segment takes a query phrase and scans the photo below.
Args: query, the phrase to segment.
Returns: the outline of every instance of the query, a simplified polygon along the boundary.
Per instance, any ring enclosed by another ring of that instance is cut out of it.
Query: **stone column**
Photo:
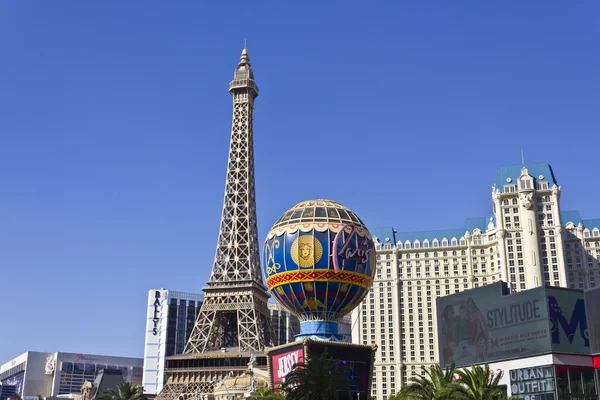
[[[533,190],[519,190],[519,198],[520,214],[523,226],[522,245],[524,266],[527,285],[527,289],[543,286],[545,281],[543,271],[543,266],[541,262],[537,218]]]

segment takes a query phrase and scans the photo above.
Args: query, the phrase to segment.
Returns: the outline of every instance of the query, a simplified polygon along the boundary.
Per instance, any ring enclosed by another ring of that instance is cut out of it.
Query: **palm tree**
[[[456,399],[465,400],[516,400],[520,397],[511,397],[507,399],[504,395],[499,383],[503,375],[501,371],[496,374],[490,369],[488,363],[483,366],[472,366],[458,371],[461,388],[456,394]]]
[[[278,391],[275,390],[267,387],[260,387],[258,388],[259,396],[256,396],[252,397],[252,400],[285,400],[284,396]]]
[[[394,395],[393,400],[444,400],[455,399],[455,394],[461,390],[459,383],[454,380],[454,375],[456,371],[453,365],[444,370],[438,365],[434,365],[426,372],[426,376],[417,376],[410,379],[409,385],[403,387],[398,394]]]
[[[310,355],[306,361],[296,364],[288,374],[282,386],[284,391],[286,400],[323,400],[338,399],[340,391],[348,394],[349,398],[351,395],[349,378],[344,374],[344,370],[338,366],[338,363],[327,355],[327,350],[317,356]]]
[[[106,390],[103,396],[99,397],[98,400],[148,400],[143,394],[144,390],[142,386],[134,386],[130,383],[125,381],[118,384],[116,392],[111,389]]]

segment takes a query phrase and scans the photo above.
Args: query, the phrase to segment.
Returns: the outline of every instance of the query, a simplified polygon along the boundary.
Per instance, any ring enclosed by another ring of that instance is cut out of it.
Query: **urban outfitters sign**
[[[511,395],[519,397],[525,400],[542,400],[546,398],[553,398],[554,390],[554,375],[552,366],[541,366],[543,367],[521,368],[523,369],[510,370]]]
[[[158,324],[160,320],[159,316],[160,312],[160,304],[161,292],[159,291],[155,291],[155,300],[153,304],[154,307],[153,320],[152,320],[154,325],[153,328],[153,335],[157,335],[158,333]]]

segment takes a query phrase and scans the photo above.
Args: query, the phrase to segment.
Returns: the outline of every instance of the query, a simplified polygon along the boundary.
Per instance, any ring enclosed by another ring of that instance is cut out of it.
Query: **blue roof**
[[[391,244],[395,245],[399,242],[403,243],[408,240],[412,243],[416,240],[423,243],[426,239],[432,242],[435,238],[440,242],[445,238],[449,241],[455,238],[459,240],[468,230],[471,234],[476,228],[484,233],[491,218],[495,225],[495,217],[492,215],[487,217],[469,218],[465,221],[465,227],[456,229],[438,230],[411,232],[397,232],[391,227],[374,228],[369,230],[372,235],[378,238],[379,242],[383,244]]]
[[[557,184],[552,168],[548,163],[530,163],[528,164],[519,164],[499,167],[497,170],[496,184],[496,188],[502,192],[504,191],[504,185],[509,184],[516,184],[518,179],[521,175],[522,168],[527,168],[528,172],[533,178],[535,182],[548,182],[549,188],[552,188],[553,185]],[[511,182],[507,182],[507,178],[510,178]],[[538,178],[543,175],[543,180]]]
[[[385,244],[391,244],[396,245],[396,231],[391,227],[383,227],[379,228],[369,229],[371,235],[378,238],[380,243]]]
[[[600,229],[600,219],[586,219],[588,220],[583,220],[583,226],[588,229],[591,230],[595,228],[596,228]]]
[[[564,211],[560,213],[563,226],[570,222],[572,222],[576,226],[582,223],[583,227],[592,230],[596,228],[600,229],[600,219],[582,219],[579,210],[575,210],[573,211]]]
[[[437,230],[431,231],[411,232],[407,232],[397,233],[398,240],[404,243],[408,240],[412,243],[416,240],[422,242],[426,239],[430,241],[430,242],[437,238],[441,242],[445,238],[449,241],[453,238],[460,239],[465,233],[465,229],[450,229],[448,230]]]
[[[579,211],[575,210],[576,211],[563,211],[560,213],[562,224],[565,225],[569,222],[573,222],[572,223],[577,226],[580,223],[582,223],[582,219]]]

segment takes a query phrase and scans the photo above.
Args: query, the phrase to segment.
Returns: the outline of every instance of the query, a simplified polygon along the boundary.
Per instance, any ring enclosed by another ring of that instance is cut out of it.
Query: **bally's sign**
[[[153,335],[157,335],[158,333],[158,324],[160,320],[160,311],[161,301],[160,303],[161,296],[161,292],[159,291],[155,291],[155,300],[153,304],[154,309],[153,314]]]

